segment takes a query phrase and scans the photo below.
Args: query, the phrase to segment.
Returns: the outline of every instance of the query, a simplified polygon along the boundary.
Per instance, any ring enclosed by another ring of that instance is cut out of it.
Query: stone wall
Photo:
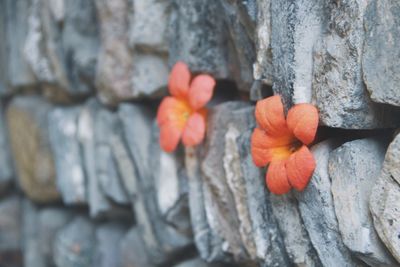
[[[396,130],[400,125],[400,51],[398,47],[400,32],[400,3],[396,0],[244,0],[1,0],[0,9],[0,266],[56,267],[129,267],[172,266],[177,267],[216,266],[400,266],[400,134]],[[281,196],[271,194],[265,187],[265,170],[254,166],[250,153],[250,133],[255,126],[254,101],[273,94],[281,94],[286,108],[306,101],[315,104],[321,112],[317,143],[311,148],[318,165],[305,192],[294,192]],[[217,79],[216,92],[211,102],[205,143],[195,148],[179,148],[177,152],[168,154],[160,150],[155,115],[160,99],[167,94],[167,81],[171,66],[179,60],[186,62],[193,73],[209,73]]]

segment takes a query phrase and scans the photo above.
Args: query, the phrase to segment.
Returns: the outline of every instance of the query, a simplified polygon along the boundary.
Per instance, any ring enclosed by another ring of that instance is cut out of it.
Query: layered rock
[[[393,266],[395,263],[381,242],[374,228],[372,220],[369,210],[369,198],[371,194],[373,186],[378,178],[382,165],[387,144],[385,138],[382,137],[378,138],[374,138],[358,140],[346,143],[332,152],[329,161],[329,174],[332,181],[332,185],[331,189],[333,197],[335,210],[338,221],[339,228],[344,244],[361,259],[371,266]]]
[[[376,180],[375,184],[372,189],[370,199],[370,210],[372,215],[375,228],[380,238],[395,258],[400,262],[400,245],[399,230],[400,224],[399,217],[400,206],[399,208],[400,192],[400,168],[399,170],[400,162],[400,137],[398,134],[390,145],[386,153],[382,170]]]

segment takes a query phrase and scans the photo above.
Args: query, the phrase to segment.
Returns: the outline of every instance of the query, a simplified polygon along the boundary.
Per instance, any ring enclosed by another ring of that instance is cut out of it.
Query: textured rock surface
[[[358,140],[346,143],[331,153],[329,161],[329,174],[332,181],[332,187],[331,189],[334,201],[334,205],[340,231],[344,244],[361,259],[371,266],[393,266],[395,263],[389,255],[378,237],[373,226],[372,218],[369,211],[369,199],[373,186],[379,175],[382,165],[387,144],[384,138],[379,138]]]
[[[400,106],[400,91],[398,87],[398,83],[400,79],[399,72],[400,65],[397,59],[400,55],[396,45],[399,41],[400,29],[399,31],[400,21],[399,16],[400,10],[400,6],[398,2],[394,0],[387,0],[385,1],[372,1],[368,4],[364,20],[364,26],[366,31],[365,36],[365,41],[363,53],[363,67],[364,81],[373,101],[381,103],[385,103]]]
[[[13,157],[16,167],[19,185],[27,196],[35,201],[42,202],[50,202],[59,199],[59,193],[56,186],[54,159],[51,149],[48,131],[49,123],[47,116],[51,109],[51,105],[37,97],[18,97],[11,102],[6,112],[7,122],[11,144]]]
[[[119,247],[120,249],[121,267],[130,267],[134,266],[147,267],[152,267],[154,266],[151,261],[144,246],[142,245],[143,241],[141,237],[140,230],[136,227],[129,230],[125,236],[121,241]]]
[[[58,232],[55,240],[54,249],[54,261],[56,265],[61,267],[88,266],[92,266],[94,260],[95,246],[96,242],[94,225],[85,217],[77,217],[71,222]]]
[[[299,210],[312,244],[316,251],[323,266],[357,266],[358,263],[352,259],[350,252],[344,244],[341,238],[335,213],[332,194],[331,193],[331,183],[328,171],[328,163],[330,152],[338,145],[332,140],[328,140],[318,144],[312,148],[312,152],[316,160],[317,165],[309,184],[303,192],[296,193],[296,197],[299,203]]]
[[[93,89],[93,80],[95,72],[97,52],[98,48],[98,34],[95,10],[93,1],[59,1],[57,2],[38,0],[31,1],[30,12],[28,22],[28,31],[24,48],[24,55],[39,82],[44,83],[47,94],[57,100],[62,100],[69,95],[79,96],[89,94]]]
[[[78,118],[80,111],[80,107],[67,107],[65,108],[54,108],[49,114],[49,128],[48,128],[51,146],[55,159],[57,182],[57,186],[62,196],[64,203],[69,204],[82,204],[87,202],[87,179],[83,165],[83,161],[80,148],[78,136],[79,135]]]
[[[274,14],[271,18],[271,38],[273,73],[273,88],[274,92],[282,95],[285,104],[287,108],[294,104],[299,103],[310,102],[312,94],[313,63],[312,58],[313,47],[315,43],[320,36],[322,28],[323,8],[323,1],[314,0],[312,1],[297,1],[295,2],[288,0],[281,1],[271,0],[271,13]],[[264,16],[269,14],[267,12]]]
[[[382,170],[372,190],[370,201],[370,207],[376,231],[383,242],[399,263],[400,261],[400,240],[399,236],[400,220],[399,222],[400,214],[400,203],[400,167],[399,169],[400,163],[400,135],[397,135],[396,137],[390,145],[385,156]]]
[[[330,3],[325,6],[327,20],[325,23],[328,28],[325,28],[326,33],[318,41],[314,48],[313,67],[314,74],[312,87],[313,89],[313,100],[316,104],[319,110],[321,123],[328,126],[352,129],[366,129],[392,126],[398,124],[398,115],[393,114],[394,110],[389,107],[376,104],[372,102],[362,80],[361,62],[362,56],[362,49],[365,36],[364,30],[363,19],[367,3],[367,1],[362,0],[352,1],[342,0],[335,3]]]

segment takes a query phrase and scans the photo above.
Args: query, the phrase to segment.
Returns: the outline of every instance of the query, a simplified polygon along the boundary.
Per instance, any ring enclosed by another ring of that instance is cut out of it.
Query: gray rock
[[[121,241],[119,247],[121,262],[121,267],[130,267],[134,266],[147,267],[153,267],[155,266],[151,261],[144,246],[142,245],[143,241],[141,237],[140,230],[138,227],[134,227],[129,230],[125,236]]]
[[[39,81],[45,84],[48,95],[56,100],[63,100],[69,95],[86,95],[92,91],[96,65],[98,46],[98,33],[96,19],[95,9],[93,1],[61,1],[57,3],[52,1],[42,0],[33,0],[29,20],[29,29],[25,46],[25,56],[29,62],[31,67]]]
[[[386,153],[383,165],[383,168],[372,190],[370,198],[370,210],[372,215],[375,228],[380,238],[399,263],[400,261],[400,240],[399,236],[400,220],[400,188],[399,184],[400,180],[399,157],[400,153],[400,135],[397,135],[390,145]]]
[[[107,223],[99,226],[96,230],[96,250],[92,267],[120,267],[122,262],[119,254],[119,246],[120,242],[124,235],[127,229],[124,225],[113,222],[114,223]]]
[[[60,229],[61,229],[70,221],[72,217],[72,213],[64,208],[48,207],[40,210],[37,215],[38,223],[37,235],[36,237],[40,243],[39,243],[37,247],[40,251],[40,253],[44,259],[46,266],[54,266],[53,257],[54,243],[56,235]]]
[[[309,237],[302,220],[300,214],[295,197],[290,193],[282,196],[270,194],[270,201],[273,213],[275,216],[277,223],[282,235],[286,250],[291,261],[297,266],[321,266],[321,262],[319,260],[316,252],[312,245]]]
[[[161,0],[139,1],[141,0],[129,0],[133,2],[133,13],[131,14],[130,39],[131,46],[138,48],[141,50],[156,52],[167,52],[168,48],[167,42],[168,40],[168,28],[167,30],[169,15],[169,1]]]
[[[33,1],[13,0],[5,0],[0,3],[1,24],[0,29],[0,37],[3,41],[0,47],[0,94],[10,94],[18,88],[33,86],[36,82],[33,74],[23,54],[23,50],[28,31],[28,17],[30,6]]]
[[[160,264],[171,258],[177,252],[191,245],[191,238],[188,233],[182,232],[173,225],[171,225],[164,221],[157,204],[155,183],[153,170],[158,161],[154,159],[151,152],[154,145],[158,145],[152,134],[152,129],[154,114],[149,108],[139,104],[123,104],[119,106],[118,114],[122,122],[123,134],[128,150],[128,155],[133,163],[132,168],[133,174],[131,182],[136,193],[133,198],[134,202],[134,207],[137,223],[140,228],[143,241],[150,258],[154,264]],[[124,159],[128,156],[124,154]]]
[[[0,102],[0,146],[1,150],[0,157],[0,194],[4,193],[9,187],[9,186],[13,180],[14,176],[14,172],[10,153],[10,149],[8,141],[8,132],[6,128],[6,125],[3,108],[3,106]]]
[[[400,54],[396,45],[399,41],[399,30],[400,20],[398,15],[400,12],[400,7],[397,1],[393,0],[388,0],[384,1],[370,1],[367,7],[364,19],[365,34],[365,38],[362,62],[364,79],[367,88],[373,101],[381,103],[385,103],[400,106],[400,90],[398,90],[398,81],[400,80],[399,71],[400,66],[398,60]]]
[[[391,107],[373,103],[370,98],[363,81],[361,68],[362,50],[365,35],[363,21],[367,1],[360,0],[354,1],[342,0],[335,3],[331,3],[323,9],[327,12],[326,17],[328,20],[324,29],[326,33],[319,39],[314,48],[313,81],[312,85],[313,91],[313,100],[316,104],[319,110],[321,123],[327,126],[344,128],[349,129],[368,129],[394,126],[399,123],[399,117]]]
[[[225,136],[228,125],[236,117],[231,114],[234,111],[247,106],[245,102],[229,102],[219,105],[210,110],[207,125],[207,136],[205,153],[201,168],[204,183],[203,188],[206,213],[207,219],[210,226],[217,235],[222,238],[224,243],[222,248],[225,253],[232,254],[236,261],[240,261],[247,258],[247,253],[243,246],[240,234],[238,230],[239,226],[239,220],[235,204],[235,200],[227,181],[223,160],[225,145]]]
[[[373,186],[379,175],[382,165],[387,144],[383,138],[370,138],[349,142],[334,150],[330,155],[328,168],[330,177],[332,181],[332,185],[331,189],[333,197],[335,210],[342,239],[345,245],[361,259],[371,266],[393,266],[395,263],[381,242],[373,226],[372,218],[369,211],[369,199]]]
[[[226,30],[223,26],[222,15],[221,17],[219,2],[211,0],[190,1],[182,0],[172,0],[169,30],[169,65],[173,65],[178,61],[183,61],[188,64],[191,72],[202,72],[211,73],[217,78],[227,78],[229,75],[227,53],[225,45],[227,40]]]
[[[265,84],[272,85],[273,75],[272,77],[273,71],[272,59],[271,38],[271,0],[257,0],[257,16],[255,37],[256,49],[256,59],[254,64],[253,75],[255,80],[261,80]],[[260,94],[257,99],[261,98]]]
[[[121,0],[112,1],[100,0],[95,0],[98,15],[101,44],[100,50],[98,56],[98,65],[96,73],[96,86],[98,90],[99,96],[102,101],[107,103],[114,104],[119,100],[131,97],[132,88],[133,58],[129,46],[129,39],[128,35],[129,27],[129,16],[132,6],[131,1]]]
[[[57,267],[83,267],[92,266],[94,259],[96,241],[94,225],[85,217],[76,217],[75,219],[57,233],[54,245],[54,261]]]
[[[195,259],[190,259],[175,265],[172,267],[220,267],[227,266],[221,263],[208,263],[205,261],[199,258],[193,258]]]
[[[54,157],[50,147],[50,142],[48,133],[49,123],[47,116],[52,107],[48,103],[37,97],[18,97],[13,99],[8,108],[6,114],[9,133],[13,157],[16,167],[19,185],[27,196],[33,200],[39,202],[51,202],[59,199],[60,195],[56,187]]]
[[[64,203],[68,205],[75,204],[82,204],[87,203],[88,196],[87,179],[83,163],[83,159],[79,142],[79,133],[78,116],[81,111],[81,107],[59,107],[53,109],[49,114],[49,124],[48,128],[51,147],[54,155],[57,174],[57,186],[62,196]]]
[[[41,252],[39,230],[38,207],[31,202],[27,199],[25,199],[22,204],[22,222],[23,220],[21,231],[22,229],[23,243],[23,258],[24,266],[41,267],[46,267],[47,263],[44,256]]]
[[[289,0],[271,0],[271,13],[274,14],[271,18],[271,45],[272,49],[273,79],[273,89],[274,93],[282,95],[284,103],[287,109],[292,105],[298,103],[311,102],[313,73],[313,57],[312,59],[313,46],[316,41],[320,37],[323,23],[324,11],[323,1],[316,0],[308,1],[307,0],[294,2]]]
[[[0,255],[5,251],[17,251],[21,250],[21,234],[20,230],[21,222],[21,202],[18,196],[10,196],[5,198],[0,201],[0,212],[2,215],[0,218]]]
[[[241,136],[237,138],[237,144],[240,157],[241,167],[241,171],[245,179],[245,184],[247,195],[247,203],[250,219],[252,226],[252,235],[254,239],[257,255],[261,266],[290,266],[290,262],[286,252],[282,236],[277,226],[276,220],[273,213],[269,196],[269,192],[266,190],[265,181],[265,175],[263,171],[254,165],[251,155],[250,146],[251,130],[246,130]]]
[[[296,192],[295,195],[298,201],[300,213],[312,244],[316,251],[323,266],[358,266],[358,262],[354,261],[351,256],[350,252],[344,244],[340,234],[337,219],[335,213],[333,199],[331,192],[331,183],[328,172],[328,163],[330,152],[337,147],[337,143],[332,140],[327,140],[316,145],[312,148],[312,152],[315,158],[317,165],[313,175],[308,185],[303,192]]]

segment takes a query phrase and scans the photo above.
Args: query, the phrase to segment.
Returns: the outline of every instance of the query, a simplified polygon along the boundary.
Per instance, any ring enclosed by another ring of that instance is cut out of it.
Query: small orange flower
[[[212,97],[215,84],[214,78],[209,75],[202,74],[195,77],[191,80],[191,75],[188,66],[182,62],[177,62],[172,69],[168,82],[169,91],[172,96],[168,96],[163,99],[159,107],[157,115],[157,122],[160,129],[160,144],[162,149],[167,152],[171,152],[175,150],[181,138],[184,146],[194,146],[202,142],[205,136],[207,111],[205,107]]]
[[[319,117],[316,107],[310,104],[298,104],[294,106],[288,111],[286,120],[280,95],[276,95],[257,102],[255,111],[255,115],[258,126],[254,131],[251,138],[251,152],[253,160],[256,166],[261,167],[269,165],[266,177],[266,183],[270,191],[275,194],[286,194],[292,187],[301,192],[308,183],[312,175],[316,165],[314,157],[306,145],[308,145],[314,140],[318,124]]]

